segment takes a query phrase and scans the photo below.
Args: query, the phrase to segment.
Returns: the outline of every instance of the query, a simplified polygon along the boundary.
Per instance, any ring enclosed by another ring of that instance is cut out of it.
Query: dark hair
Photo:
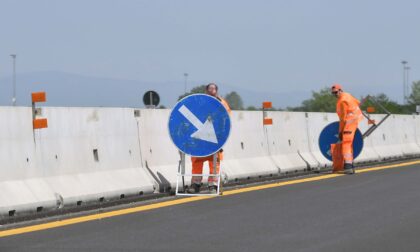
[[[214,83],[208,83],[210,84],[206,85],[206,91],[208,91],[209,87],[212,85],[214,85],[216,89],[217,92],[218,90],[218,86]]]

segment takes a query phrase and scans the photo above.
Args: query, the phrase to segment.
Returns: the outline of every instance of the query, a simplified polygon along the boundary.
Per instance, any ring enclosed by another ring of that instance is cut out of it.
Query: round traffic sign
[[[319,138],[319,147],[324,157],[331,161],[332,161],[331,148],[331,144],[335,144],[335,143],[339,142],[339,121],[328,124],[321,132]],[[362,151],[364,142],[363,141],[363,137],[359,129],[357,129],[355,133],[353,144],[353,155],[355,160],[358,157]]]
[[[209,156],[219,151],[226,142],[229,136],[231,128],[231,123],[229,114],[223,104],[217,98],[203,94],[194,94],[184,98],[177,103],[170,114],[168,126],[170,136],[173,142],[178,149],[185,154],[197,157],[204,157]]]
[[[143,101],[144,105],[149,106],[158,106],[159,102],[160,102],[160,98],[157,92],[151,90],[146,92],[143,97]]]

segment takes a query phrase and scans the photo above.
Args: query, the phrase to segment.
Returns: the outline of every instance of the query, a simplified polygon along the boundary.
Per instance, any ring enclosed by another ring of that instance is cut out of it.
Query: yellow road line
[[[136,207],[112,211],[67,219],[29,226],[11,229],[10,230],[0,231],[0,237],[3,237],[15,235],[65,226],[80,223],[107,218],[150,210],[192,202],[213,198],[215,198],[210,196],[203,196],[199,197],[193,197],[183,198]],[[328,174],[319,176],[288,181],[267,184],[248,187],[224,191],[223,196],[233,195],[247,192],[260,190],[279,187],[290,185],[303,183],[323,180],[343,176],[342,174]],[[404,163],[382,166],[363,169],[356,172],[358,173],[363,173],[413,165],[420,164],[420,161],[413,161]]]
[[[401,163],[397,164],[389,165],[375,167],[362,169],[357,171],[357,173],[362,173],[374,171],[383,170],[394,168],[402,167],[407,166],[418,164],[420,164],[420,161],[412,161],[410,162]]]

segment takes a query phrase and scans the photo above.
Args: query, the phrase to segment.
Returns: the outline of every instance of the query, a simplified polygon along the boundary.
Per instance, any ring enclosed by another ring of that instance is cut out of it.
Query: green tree
[[[398,104],[397,102],[393,101],[385,94],[384,93],[380,93],[380,94],[372,96],[375,100],[377,102],[383,106],[388,111],[393,114],[409,114],[413,113],[415,108],[412,104],[404,105]],[[361,106],[362,110],[366,110],[367,107],[374,107],[376,111],[374,112],[377,113],[385,113],[385,111],[371,101],[368,100]],[[361,100],[365,99],[363,98],[363,96]]]
[[[259,110],[254,106],[249,106],[245,109],[249,111],[254,111]]]
[[[373,99],[380,104],[387,110],[392,113],[401,113],[402,108],[400,104],[389,99],[389,98],[386,94],[382,93],[379,93],[381,94],[371,96]],[[361,109],[367,111],[365,110],[369,107],[373,107],[375,108],[375,112],[373,113],[385,113],[385,111],[381,109],[381,108],[371,101],[369,100],[368,100],[362,104]],[[365,97],[362,97],[361,101],[365,99]]]
[[[312,97],[309,99],[303,101],[301,105],[302,106],[294,107],[288,107],[287,110],[291,111],[295,111],[318,112],[334,112],[336,109],[336,99],[335,97],[331,95],[330,88],[326,87],[317,92],[315,91],[312,92]]]
[[[324,88],[317,92],[313,91],[311,98],[303,101],[301,106],[295,107],[287,107],[287,111],[295,111],[318,112],[335,112],[336,108],[336,98],[331,95],[329,88]],[[386,94],[382,93],[372,96],[376,101],[392,114],[411,114],[415,112],[415,102],[420,102],[420,81],[413,83],[413,92],[410,97],[410,104],[406,105],[401,105],[396,102],[391,100]],[[375,107],[376,111],[375,113],[386,113],[381,108],[369,100],[362,104],[362,109],[366,111],[366,108],[371,106]],[[364,100],[363,96],[361,100]]]
[[[243,108],[243,101],[241,97],[237,92],[233,91],[234,92],[228,93],[225,97],[225,98],[231,108],[231,109],[236,110],[242,110]]]
[[[179,96],[178,100],[180,100],[185,97],[192,94],[203,93],[207,92],[206,91],[206,85],[199,85],[201,86],[197,86],[191,89],[190,92],[188,92],[184,94]]]
[[[409,102],[414,105],[420,105],[420,81],[414,81],[412,85],[412,92],[409,97]]]

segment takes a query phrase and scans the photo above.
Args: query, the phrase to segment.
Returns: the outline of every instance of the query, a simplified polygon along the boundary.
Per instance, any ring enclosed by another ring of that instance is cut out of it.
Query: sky
[[[11,52],[17,54],[17,74],[55,71],[96,77],[156,83],[171,82],[183,85],[185,71],[189,74],[188,84],[192,86],[213,81],[218,83],[222,90],[223,84],[253,91],[291,94],[318,90],[335,82],[341,83],[346,90],[357,95],[364,95],[385,92],[394,100],[402,101],[402,60],[409,61],[411,81],[420,79],[420,1],[412,0],[354,0],[350,1],[334,0],[253,1],[243,0],[154,0],[147,1],[135,0],[74,0],[70,1],[52,0],[23,1],[17,0],[0,0],[0,79],[8,79],[12,72]],[[11,85],[3,81],[0,85]]]

